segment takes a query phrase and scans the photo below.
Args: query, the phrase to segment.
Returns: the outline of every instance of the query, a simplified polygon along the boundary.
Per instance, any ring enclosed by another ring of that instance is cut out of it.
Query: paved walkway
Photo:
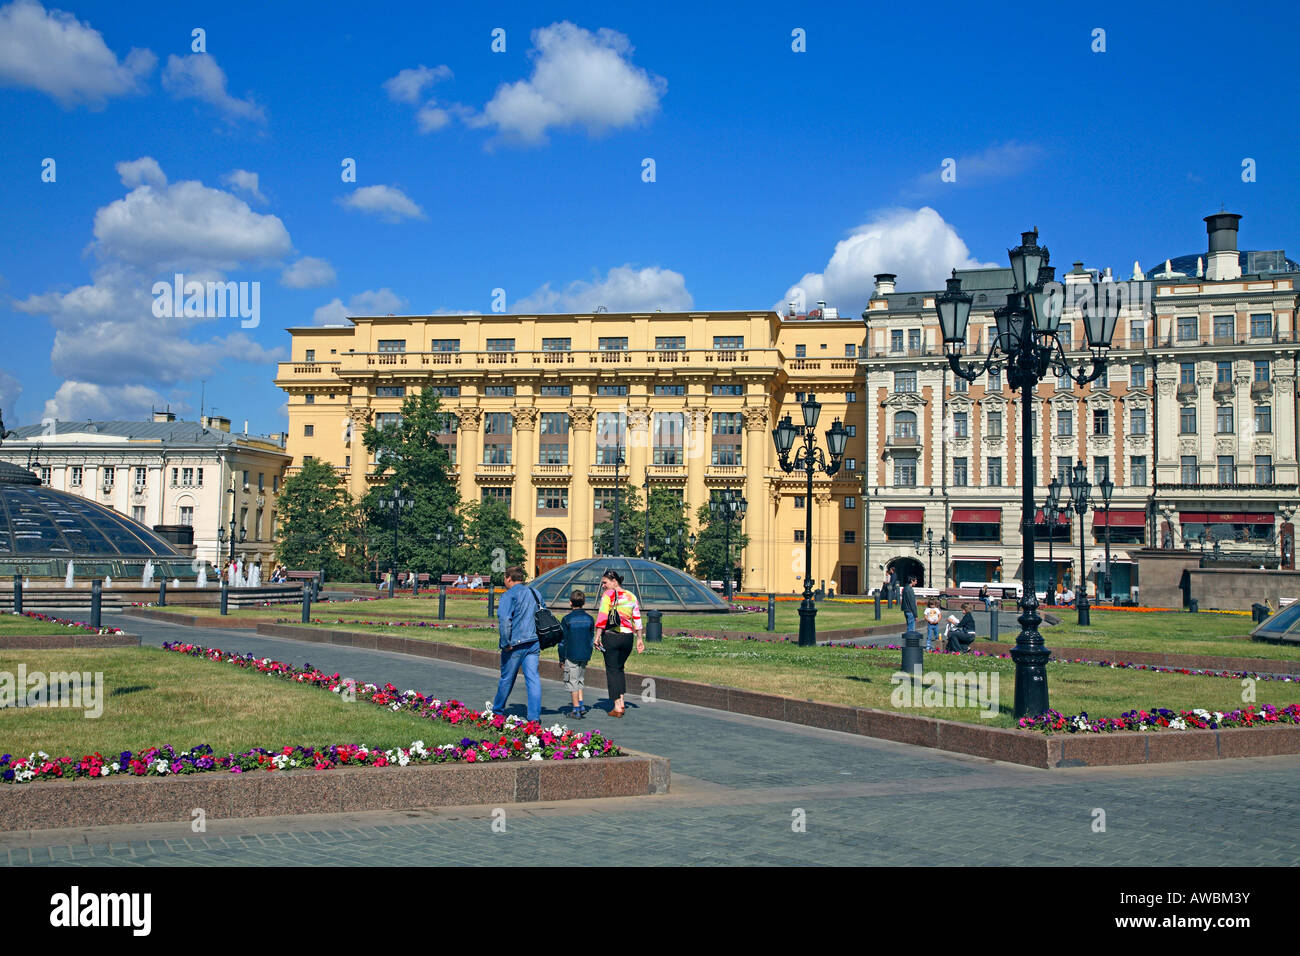
[[[623,721],[598,712],[585,721],[628,747],[668,756],[672,762],[672,793],[661,796],[506,806],[504,833],[493,832],[492,807],[209,821],[206,834],[192,834],[188,822],[0,834],[0,862],[21,865],[60,863],[89,866],[315,864],[332,865],[547,864],[871,864],[1296,865],[1300,860],[1293,834],[1300,831],[1300,807],[1291,797],[1300,785],[1300,756],[1143,767],[1045,771],[668,702],[639,702],[633,695]],[[217,629],[200,630],[106,615],[106,622],[130,627],[148,644],[180,639],[312,665],[368,680],[439,693],[477,704],[492,697],[496,675],[479,668],[391,653],[297,642]],[[543,719],[567,720],[558,708],[569,700],[559,683],[545,681]],[[514,712],[522,712],[522,680],[512,699]],[[1105,812],[1105,832],[1093,832],[1098,809]]]

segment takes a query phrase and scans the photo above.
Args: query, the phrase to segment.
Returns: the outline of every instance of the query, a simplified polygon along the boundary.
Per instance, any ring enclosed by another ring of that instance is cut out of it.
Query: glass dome
[[[537,589],[548,606],[555,608],[568,608],[570,591],[582,589],[588,597],[588,607],[593,608],[603,572],[607,569],[615,570],[623,576],[623,586],[637,596],[642,608],[667,611],[710,612],[727,613],[728,605],[705,585],[682,571],[655,561],[632,557],[613,557],[605,556],[576,561],[554,568],[530,582]]]
[[[1280,642],[1300,644],[1300,602],[1296,602],[1262,621],[1252,632],[1252,637],[1267,642]]]

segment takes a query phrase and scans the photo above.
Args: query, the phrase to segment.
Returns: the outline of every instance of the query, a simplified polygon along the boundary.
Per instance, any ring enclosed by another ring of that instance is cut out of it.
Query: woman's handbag
[[[618,592],[616,588],[610,604],[610,609],[607,615],[606,623],[603,629],[611,631],[618,631],[622,629],[622,621],[617,609]]]

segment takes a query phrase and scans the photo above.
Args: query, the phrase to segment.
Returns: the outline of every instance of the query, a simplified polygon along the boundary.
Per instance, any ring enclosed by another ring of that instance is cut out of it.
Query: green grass
[[[1120,611],[1090,611],[1091,626],[1084,628],[1077,624],[1077,611],[1073,609],[1053,609],[1049,612],[1061,619],[1061,624],[1041,629],[1049,647],[1053,645],[1094,649],[1112,654],[1117,651],[1143,651],[1285,660],[1300,660],[1300,647],[1233,639],[1233,635],[1246,635],[1254,626],[1248,616],[1210,613],[1164,612],[1136,613]]]
[[[407,713],[394,713],[364,701],[348,703],[329,691],[157,649],[142,648],[0,652],[0,671],[15,674],[23,663],[28,673],[82,671],[103,673],[102,716],[91,720],[72,708],[7,708],[0,711],[0,753],[26,755],[39,749],[56,756],[141,749],[169,744],[180,750],[207,743],[218,753],[242,752],[255,747],[277,749],[286,746],[354,743],[386,749],[422,740],[430,747],[460,740],[465,734],[456,728]],[[436,688],[416,688],[429,693]]]
[[[43,622],[27,616],[3,612],[0,616],[0,635],[58,635],[91,634],[92,632],[53,623]]]

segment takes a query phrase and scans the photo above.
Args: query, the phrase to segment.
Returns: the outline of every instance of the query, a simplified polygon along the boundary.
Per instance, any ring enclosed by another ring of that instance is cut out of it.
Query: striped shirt
[[[628,591],[619,588],[617,592],[610,590],[603,591],[600,599],[596,621],[596,628],[605,629],[611,603],[611,596],[617,594],[616,606],[620,620],[619,632],[629,632],[641,630],[641,611],[636,596]]]

